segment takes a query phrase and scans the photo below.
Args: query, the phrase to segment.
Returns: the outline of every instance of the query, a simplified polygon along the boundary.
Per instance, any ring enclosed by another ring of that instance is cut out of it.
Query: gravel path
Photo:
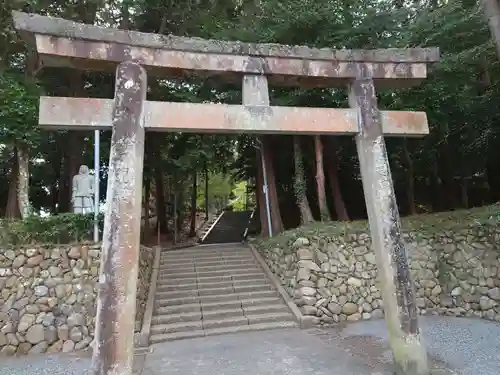
[[[391,358],[386,341],[386,331],[384,322],[380,320],[350,324],[342,328],[301,330],[295,329],[245,333],[171,342],[154,345],[150,354],[136,357],[137,374],[146,375],[173,374],[209,375],[389,375]],[[479,320],[441,317],[428,317],[421,319],[435,374],[449,374],[453,372],[442,370],[446,367],[453,369],[460,375],[496,375],[500,373],[500,324]],[[90,357],[73,354],[2,359],[0,374],[19,375],[90,375]]]

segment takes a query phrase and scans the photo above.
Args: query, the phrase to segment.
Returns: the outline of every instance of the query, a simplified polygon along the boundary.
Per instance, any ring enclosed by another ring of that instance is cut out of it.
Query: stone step
[[[223,263],[216,265],[210,265],[208,266],[196,264],[195,269],[197,273],[204,272],[217,271],[229,269],[232,270],[245,270],[251,267],[258,267],[258,264],[256,262],[250,263],[246,262],[248,263],[234,264],[229,264]]]
[[[271,284],[267,283],[263,283],[261,284],[255,284],[237,285],[233,285],[234,290],[236,293],[249,292],[254,292],[270,290],[274,290],[274,288]]]
[[[281,312],[261,313],[245,314],[250,324],[256,324],[274,322],[280,322],[291,321],[295,322],[295,318],[289,310],[285,312]]]
[[[205,320],[213,320],[230,318],[237,317],[242,317],[245,315],[240,303],[239,307],[230,308],[224,309],[226,308],[221,308],[210,310],[202,310],[202,318],[205,322]]]
[[[274,290],[273,286],[269,283],[249,284],[244,285],[228,283],[223,285],[217,285],[216,287],[208,288],[198,288],[194,286],[188,289],[179,289],[171,288],[169,291],[159,287],[156,292],[156,298],[161,300],[165,299],[186,298],[194,296],[215,296],[251,292],[257,292],[270,290]]]
[[[252,257],[246,257],[243,259],[229,259],[229,260],[222,258],[206,261],[196,261],[196,266],[212,266],[222,264],[230,265],[231,264],[239,265],[240,264],[246,264],[250,261],[255,263],[255,259]],[[181,263],[168,263],[169,267],[171,265],[174,267],[181,267],[181,266],[186,263],[179,262]]]
[[[237,316],[221,317],[213,319],[202,319],[203,329],[206,330],[220,328],[239,326],[244,325],[248,325],[249,323],[248,319],[242,314],[241,316]]]
[[[222,252],[208,254],[198,255],[191,255],[181,254],[173,256],[160,256],[160,263],[166,262],[176,263],[186,263],[195,261],[196,262],[210,262],[219,260],[232,261],[246,260],[250,259],[254,259],[253,254],[248,251],[243,252],[228,252],[220,253]]]
[[[213,319],[207,319],[190,321],[186,321],[162,324],[152,324],[150,333],[155,334],[172,333],[194,331],[200,329],[208,329],[228,327],[243,325],[248,325],[249,321],[242,313],[241,316],[217,317]]]
[[[184,290],[205,289],[222,287],[237,286],[257,285],[270,284],[263,274],[262,278],[246,280],[227,280],[215,282],[207,282],[199,283],[193,282],[185,284],[167,283],[162,281],[157,284],[157,292],[169,291]]]
[[[243,272],[238,274],[232,275],[204,276],[198,276],[170,278],[168,274],[164,274],[160,272],[158,279],[158,283],[166,283],[172,285],[194,283],[206,283],[231,280],[233,281],[248,280],[265,277],[265,274],[260,270],[256,271],[248,272]]]
[[[229,257],[221,256],[216,256],[208,258],[198,259],[199,258],[177,259],[160,259],[160,267],[188,267],[194,264],[197,265],[208,266],[216,264],[227,263],[243,264],[251,262],[255,264],[255,258],[250,254],[246,256],[233,256]]]
[[[185,322],[201,320],[206,320],[204,319],[212,320],[235,317],[243,317],[244,313],[240,303],[232,308],[227,309],[221,308],[201,312],[201,310],[196,311],[187,313],[185,312],[173,314],[167,314],[155,315],[152,320],[152,324],[165,324],[181,322]]]
[[[283,303],[278,296],[273,296],[269,297],[263,297],[258,299],[252,298],[233,300],[229,301],[211,302],[206,302],[201,304],[202,313],[206,313],[208,311],[215,311],[219,309],[227,309],[239,307],[248,308],[275,304],[279,304],[283,305]]]
[[[199,329],[208,330],[212,329],[232,327],[253,324],[276,323],[281,323],[290,321],[295,322],[290,312],[287,314],[280,313],[268,314],[245,316],[242,314],[239,316],[233,316],[219,317],[212,315],[216,318],[203,319],[170,323],[153,324],[151,327],[151,333],[154,334],[175,333],[180,332],[195,331]]]
[[[240,300],[257,300],[266,297],[277,297],[278,295],[275,290],[270,289],[268,290],[259,291],[253,292],[245,292],[226,294],[220,295],[198,296],[194,296],[171,298],[160,298],[156,297],[155,302],[157,307],[169,306],[173,306],[185,304],[202,303],[218,302],[222,302]]]
[[[175,333],[161,334],[151,334],[150,338],[149,340],[151,344],[163,342],[168,341],[183,339],[203,337],[205,336],[205,332],[202,330],[197,330],[195,331],[179,332]]]
[[[198,305],[198,311],[188,312],[183,312],[171,314],[158,314],[153,317],[151,321],[153,325],[169,324],[174,323],[188,322],[201,321],[202,319],[202,315],[200,305]]]
[[[195,303],[178,305],[170,306],[163,306],[155,308],[155,315],[169,315],[180,314],[201,313],[201,304],[198,302]]]
[[[234,276],[238,276],[242,274],[254,273],[252,274],[261,273],[262,275],[262,270],[256,265],[252,265],[244,270],[240,269],[223,269],[218,271],[194,272],[195,271],[184,273],[166,274],[160,270],[160,279],[165,279],[165,278],[173,280],[176,279],[181,279],[198,278],[196,279],[211,277]]]
[[[174,275],[185,273],[194,273],[215,272],[224,271],[231,272],[242,271],[246,270],[250,268],[257,268],[260,266],[255,262],[251,263],[248,262],[240,264],[230,264],[220,263],[214,266],[198,266],[198,265],[190,267],[174,268],[175,267],[164,268],[160,268],[162,273],[168,273]]]
[[[203,257],[212,256],[215,254],[238,255],[239,254],[248,254],[251,252],[248,248],[236,245],[229,245],[220,247],[216,246],[194,246],[190,248],[186,248],[178,250],[163,251],[161,255],[162,257],[171,258]]]
[[[157,334],[172,333],[194,331],[203,329],[203,325],[201,319],[200,320],[194,321],[179,322],[167,324],[152,324],[150,329],[151,335]]]
[[[245,316],[250,316],[258,314],[265,314],[284,313],[291,314],[289,308],[285,305],[280,300],[273,304],[251,305],[242,305]]]
[[[200,268],[214,266],[236,266],[252,264],[257,264],[254,259],[236,260],[224,260],[218,259],[220,260],[216,260],[208,262],[196,262],[196,268]],[[166,271],[185,268],[191,268],[194,266],[184,263],[166,263],[161,266],[161,269]]]
[[[288,322],[278,322],[253,324],[218,328],[194,331],[165,334],[155,334],[151,335],[150,340],[151,343],[156,343],[175,340],[208,336],[218,335],[242,332],[256,331],[289,328],[297,328],[298,324],[295,322],[286,321]]]

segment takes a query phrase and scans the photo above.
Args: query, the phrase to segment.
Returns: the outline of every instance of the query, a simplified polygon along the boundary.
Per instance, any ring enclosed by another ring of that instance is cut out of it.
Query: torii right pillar
[[[349,82],[349,105],[357,110],[359,133],[356,137],[356,143],[373,247],[375,253],[384,306],[385,319],[388,329],[390,345],[394,355],[395,375],[428,375],[429,371],[426,348],[419,331],[418,318],[414,288],[410,273],[407,253],[405,243],[402,237],[400,220],[382,128],[381,117],[378,109],[375,87],[372,79],[362,77]]]

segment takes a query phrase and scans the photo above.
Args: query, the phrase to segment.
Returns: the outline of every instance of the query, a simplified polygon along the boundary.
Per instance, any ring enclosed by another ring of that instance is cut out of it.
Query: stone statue
[[[79,173],[73,177],[72,186],[72,200],[73,212],[79,214],[85,214],[94,212],[94,186],[95,184],[93,176],[89,174],[89,168],[85,165],[81,165],[79,169]]]

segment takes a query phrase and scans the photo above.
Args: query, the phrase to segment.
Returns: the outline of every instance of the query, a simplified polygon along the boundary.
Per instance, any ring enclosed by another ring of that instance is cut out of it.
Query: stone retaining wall
[[[100,245],[63,245],[56,247],[42,247],[38,246],[10,249],[0,248],[0,355],[66,352],[88,348],[93,339],[95,322],[97,287],[99,268]],[[141,248],[136,321],[136,332],[140,329],[146,303],[148,287],[154,258],[152,248]]]
[[[383,317],[383,304],[377,280],[377,271],[374,254],[370,248],[371,242],[366,230],[347,229],[342,233],[330,234],[317,228],[308,231],[290,232],[282,238],[256,244],[271,269],[280,279],[284,287],[300,308],[301,312],[315,323],[325,324]],[[421,314],[436,314],[458,316],[472,316],[500,321],[500,229],[498,225],[471,224],[454,230],[432,231],[417,230],[407,232],[404,236],[407,242],[411,269],[415,283],[417,304]]]

